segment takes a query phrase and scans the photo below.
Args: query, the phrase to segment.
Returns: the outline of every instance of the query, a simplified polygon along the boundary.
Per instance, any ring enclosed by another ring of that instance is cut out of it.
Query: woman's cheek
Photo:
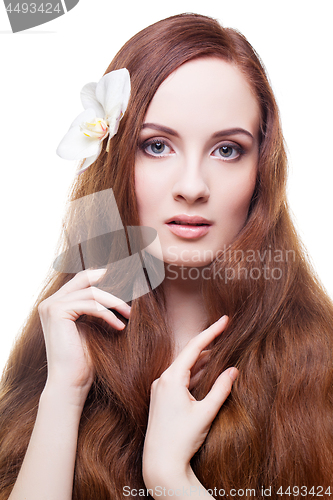
[[[243,226],[247,218],[249,208],[255,186],[255,177],[252,176],[245,180],[246,181],[236,183],[234,187],[230,187],[225,195],[225,205],[229,208],[224,212],[226,218],[229,219],[230,223],[236,234]]]

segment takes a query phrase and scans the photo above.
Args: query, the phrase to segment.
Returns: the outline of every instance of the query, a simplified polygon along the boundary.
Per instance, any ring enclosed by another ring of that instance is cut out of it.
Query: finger
[[[207,395],[200,403],[207,417],[207,424],[209,424],[213,421],[222,405],[225,401],[231,391],[232,386],[237,377],[239,372],[235,367],[231,367],[223,372],[216,380],[211,389]]]
[[[201,352],[224,330],[227,324],[228,320],[228,316],[224,316],[214,323],[208,328],[189,341],[188,343],[181,352],[176,359],[169,368],[173,368],[174,370],[179,371],[183,373],[189,370],[193,367],[195,363],[198,359]]]
[[[204,367],[208,360],[210,355],[211,350],[205,350],[201,352],[198,358],[198,359],[194,365],[191,370],[191,378],[197,374],[195,373],[197,373],[202,370],[203,366]]]
[[[78,317],[84,314],[90,315],[104,319],[106,322],[116,329],[121,330],[125,328],[125,324],[114,315],[110,310],[93,300],[87,300],[85,301],[71,302],[66,305],[65,316],[68,317],[64,319],[69,319],[73,321],[77,321]]]
[[[103,268],[104,269],[88,269],[80,272],[75,275],[72,279],[62,286],[60,290],[56,293],[59,295],[63,295],[63,293],[69,293],[80,289],[89,287],[97,283],[106,273],[107,269]]]
[[[104,290],[94,287],[90,287],[75,291],[67,295],[66,298],[72,302],[74,301],[95,300],[96,302],[97,308],[102,307],[115,310],[122,314],[124,317],[128,318],[130,317],[131,307],[127,303],[115,296]],[[66,300],[63,297],[62,300]]]

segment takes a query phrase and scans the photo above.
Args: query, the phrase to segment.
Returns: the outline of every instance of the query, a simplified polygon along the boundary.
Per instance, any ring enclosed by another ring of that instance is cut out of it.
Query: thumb
[[[209,414],[210,420],[209,424],[213,421],[222,405],[230,393],[234,381],[237,379],[239,371],[235,367],[231,367],[224,371],[216,380],[211,389],[207,395],[202,401],[205,411]]]

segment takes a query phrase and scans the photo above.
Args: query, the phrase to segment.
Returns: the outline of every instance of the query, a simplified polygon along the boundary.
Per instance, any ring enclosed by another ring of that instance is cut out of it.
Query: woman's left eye
[[[244,153],[243,149],[239,146],[233,145],[227,144],[229,145],[223,145],[219,147],[213,151],[212,155],[218,158],[220,158],[224,160],[233,160],[243,155]]]

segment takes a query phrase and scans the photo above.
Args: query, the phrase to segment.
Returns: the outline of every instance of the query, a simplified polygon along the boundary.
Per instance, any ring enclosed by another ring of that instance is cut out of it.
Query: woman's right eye
[[[146,141],[141,145],[141,149],[147,154],[151,156],[158,157],[163,157],[168,155],[172,153],[172,148],[166,144],[166,143],[161,140],[149,140],[151,141]]]

